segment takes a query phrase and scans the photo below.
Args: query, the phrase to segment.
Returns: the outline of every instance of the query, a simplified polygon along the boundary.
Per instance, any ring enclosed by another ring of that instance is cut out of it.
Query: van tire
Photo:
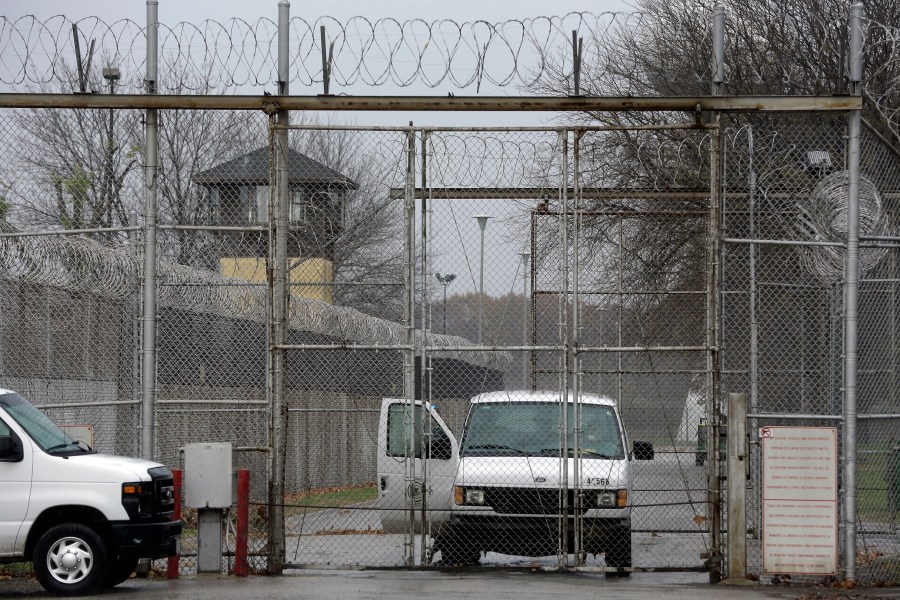
[[[102,588],[109,569],[108,554],[105,541],[96,531],[87,526],[76,523],[62,523],[47,530],[36,542],[33,558],[33,565],[35,576],[44,589],[54,595],[83,595],[92,594]]]
[[[607,567],[628,568],[632,568],[632,555],[631,536],[630,531],[626,531],[612,539],[611,546],[607,550],[605,554],[605,559]],[[626,577],[631,575],[631,571],[606,571],[605,575],[609,577],[616,576]]]
[[[469,566],[478,564],[480,560],[481,555],[480,551],[473,549],[467,544],[462,542],[456,538],[451,538],[442,540],[440,546],[441,557],[440,566]]]
[[[104,587],[111,588],[127,580],[137,567],[139,559],[135,557],[119,557],[111,562],[104,585]]]

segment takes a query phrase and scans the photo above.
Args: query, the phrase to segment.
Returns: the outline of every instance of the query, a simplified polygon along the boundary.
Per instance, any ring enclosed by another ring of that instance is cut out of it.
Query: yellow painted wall
[[[291,286],[291,294],[297,296],[321,301],[333,304],[333,287],[329,284],[333,282],[333,270],[331,261],[320,258],[313,258],[301,261],[297,258],[288,258],[288,267],[290,271],[289,282],[294,283],[310,284],[323,283],[327,285],[303,285]],[[256,283],[266,283],[266,262],[265,258],[249,257],[222,257],[220,261],[220,274],[225,277],[236,278]]]

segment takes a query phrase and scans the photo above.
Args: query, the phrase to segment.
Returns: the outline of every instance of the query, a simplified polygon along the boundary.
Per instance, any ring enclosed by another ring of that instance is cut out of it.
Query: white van
[[[133,572],[139,559],[171,556],[177,553],[182,525],[180,521],[172,521],[175,497],[172,472],[162,465],[144,460],[95,453],[84,443],[74,441],[38,409],[16,392],[0,388],[0,562],[32,561],[36,578],[47,591],[61,595],[84,595],[119,584]]]
[[[606,565],[625,575],[631,566],[631,460],[653,460],[653,446],[648,442],[636,442],[629,453],[627,437],[613,399],[581,393],[577,406],[571,394],[565,403],[558,392],[505,391],[482,394],[471,399],[459,442],[432,405],[417,400],[413,411],[407,399],[384,399],[381,412],[378,459],[379,513],[386,533],[404,533],[426,527],[433,537],[432,553],[441,552],[441,564],[471,564],[478,561],[482,553],[490,551],[519,556],[555,555],[565,538],[568,552],[574,552],[575,516],[579,515],[583,551],[589,554],[605,553]],[[409,443],[411,433],[417,441],[414,448]]]

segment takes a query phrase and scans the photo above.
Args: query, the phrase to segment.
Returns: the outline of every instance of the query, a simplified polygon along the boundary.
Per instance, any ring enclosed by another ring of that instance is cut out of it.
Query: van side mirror
[[[18,440],[13,435],[0,436],[0,462],[18,462],[23,460],[24,454],[22,447]]]
[[[636,460],[653,460],[655,455],[652,443],[647,441],[634,441],[633,446],[633,452]]]

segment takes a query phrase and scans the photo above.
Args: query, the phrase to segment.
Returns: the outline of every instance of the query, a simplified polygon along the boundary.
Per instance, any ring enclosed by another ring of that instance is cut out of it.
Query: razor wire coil
[[[136,246],[111,248],[84,237],[23,237],[0,237],[0,277],[9,280],[97,294],[103,297],[122,299],[135,291],[141,279],[143,256]],[[236,281],[212,272],[160,260],[157,265],[159,305],[186,311],[261,322],[265,321],[267,288],[260,285],[235,285]],[[365,314],[357,310],[297,296],[291,296],[289,321],[291,328],[327,337],[350,346],[355,343],[383,345],[386,350],[407,344],[406,327],[402,324]],[[470,341],[457,336],[428,334],[416,329],[415,344],[442,348],[433,356],[454,358],[474,364],[492,367],[504,366],[511,358],[504,353],[457,351],[457,347],[471,345]],[[0,232],[12,233],[12,228],[0,220]]]

